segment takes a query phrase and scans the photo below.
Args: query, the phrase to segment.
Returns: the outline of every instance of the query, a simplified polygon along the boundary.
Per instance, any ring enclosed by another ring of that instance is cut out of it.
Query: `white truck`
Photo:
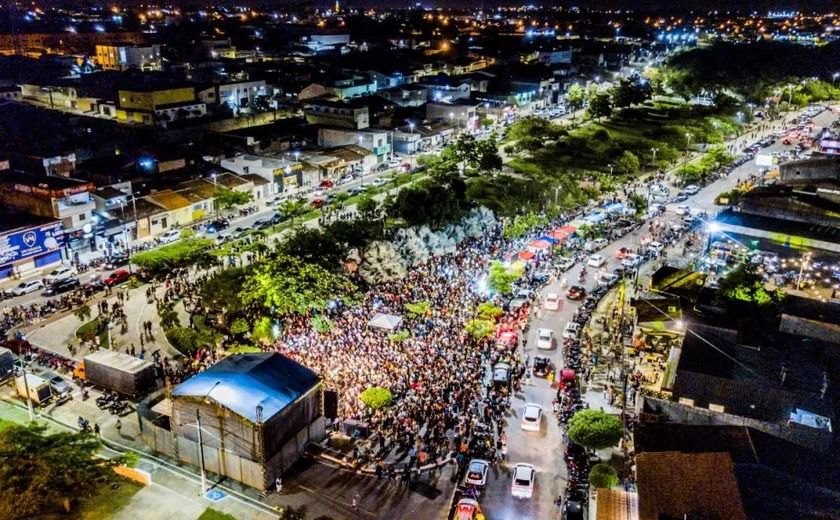
[[[25,400],[28,398],[34,404],[40,406],[45,405],[52,397],[52,391],[49,382],[43,378],[33,374],[26,373],[25,377],[21,375],[15,378],[15,384],[18,395]]]

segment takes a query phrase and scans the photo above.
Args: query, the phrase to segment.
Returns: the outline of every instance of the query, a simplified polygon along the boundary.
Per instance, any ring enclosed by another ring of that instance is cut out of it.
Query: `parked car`
[[[541,428],[542,416],[542,408],[540,405],[533,403],[527,403],[524,408],[521,423],[521,430],[539,432]]]
[[[69,266],[62,266],[55,269],[48,274],[45,278],[47,284],[51,284],[64,279],[72,277],[76,275],[75,269]]]
[[[642,257],[636,254],[629,254],[620,262],[626,268],[631,269],[635,267],[641,263]]]
[[[253,228],[259,230],[264,229],[270,226],[271,222],[269,217],[262,217],[264,218],[257,219],[253,224]]]
[[[129,261],[128,255],[124,253],[119,253],[109,256],[104,265],[105,269],[115,269],[127,265]]]
[[[603,255],[595,254],[590,256],[587,262],[587,266],[597,268],[602,266],[606,261],[606,259]]]
[[[465,478],[465,484],[477,486],[482,486],[486,485],[490,465],[488,461],[481,459],[474,459],[469,462]]]
[[[619,274],[611,273],[605,273],[598,277],[597,284],[602,287],[610,287],[616,283],[620,278]]]
[[[664,249],[664,245],[661,243],[657,241],[653,241],[648,244],[648,250],[652,251],[653,253],[658,254]]]
[[[321,208],[327,204],[327,200],[324,198],[314,198],[310,203],[311,207],[318,209]]]
[[[479,515],[481,515],[481,509],[478,502],[474,499],[466,498],[461,498],[456,505],[455,514],[455,520],[477,520],[484,517]]]
[[[604,247],[609,243],[607,239],[605,238],[598,238],[593,241],[593,245],[596,249],[600,249]]]
[[[170,229],[162,234],[159,238],[159,241],[164,244],[174,242],[181,238],[181,231],[178,229]]]
[[[546,377],[551,370],[552,363],[549,358],[544,356],[535,356],[533,360],[533,364],[532,371],[534,376],[541,377]]]
[[[219,218],[207,224],[205,228],[205,232],[210,233],[216,233],[220,231],[229,227],[229,222],[227,219]]]
[[[549,349],[553,348],[554,344],[554,331],[550,329],[546,328],[541,328],[538,330],[537,341],[537,349]]]
[[[687,186],[686,186],[683,191],[688,194],[690,195],[694,195],[698,193],[700,191],[700,187],[696,185],[692,184],[691,184]]]
[[[70,395],[72,392],[72,387],[60,376],[50,371],[45,371],[40,376],[48,382],[53,393],[59,395]]]
[[[555,265],[558,269],[562,271],[566,271],[572,267],[576,262],[571,258],[562,257],[555,261]]]
[[[371,185],[378,187],[384,186],[390,180],[381,177],[374,179],[371,183]]]
[[[586,290],[583,286],[573,285],[567,291],[566,295],[568,299],[573,300],[578,300],[583,299],[586,295]]]
[[[81,285],[79,278],[75,276],[74,277],[62,279],[55,282],[48,287],[45,292],[45,295],[50,296],[64,293],[80,287]]]
[[[332,189],[335,185],[334,181],[327,179],[323,179],[319,184],[319,188],[328,189]]]
[[[533,465],[524,463],[519,463],[515,465],[512,474],[512,478],[511,493],[513,497],[521,499],[530,499],[533,495],[535,484],[535,469]]]
[[[560,296],[556,293],[547,293],[544,302],[544,308],[547,310],[555,311],[559,310],[560,302]]]
[[[35,291],[44,289],[44,283],[40,280],[31,280],[22,282],[17,286],[10,290],[11,294],[15,296],[19,296],[27,294]]]
[[[580,324],[573,321],[568,321],[562,333],[562,337],[566,339],[576,339],[580,331]]]
[[[689,205],[682,205],[677,207],[675,211],[678,215],[683,216],[689,215],[691,210]]]
[[[622,259],[626,256],[631,253],[631,250],[627,247],[621,247],[616,251],[615,256],[616,258],[620,260]]]
[[[104,281],[105,284],[110,287],[117,285],[126,281],[130,278],[130,273],[126,270],[122,269],[118,269],[110,274]]]

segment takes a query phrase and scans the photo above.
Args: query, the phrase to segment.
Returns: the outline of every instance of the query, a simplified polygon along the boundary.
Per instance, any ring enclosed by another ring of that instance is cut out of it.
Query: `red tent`
[[[557,240],[562,241],[566,240],[568,237],[576,231],[576,228],[573,226],[568,225],[555,229],[548,235]]]
[[[536,253],[540,251],[546,251],[550,250],[551,245],[548,241],[544,240],[534,240],[528,244],[528,250],[531,252]]]
[[[525,261],[529,261],[534,259],[535,258],[535,254],[529,251],[522,251],[518,253],[518,259]]]

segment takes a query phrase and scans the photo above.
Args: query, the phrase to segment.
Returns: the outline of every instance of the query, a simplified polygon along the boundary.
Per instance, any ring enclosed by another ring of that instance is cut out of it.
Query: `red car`
[[[586,295],[586,290],[583,286],[572,285],[568,290],[566,295],[568,299],[573,300],[578,300],[583,299]]]
[[[318,209],[326,205],[327,201],[324,199],[318,198],[314,198],[310,203],[311,207]]]
[[[110,274],[103,282],[108,286],[114,286],[124,282],[128,280],[130,276],[129,272],[123,269],[118,269]]]
[[[320,182],[319,186],[320,188],[324,188],[328,189],[334,187],[334,183],[332,180],[326,179]]]
[[[631,253],[630,249],[626,247],[620,247],[622,248],[618,249],[615,255],[617,259],[621,260],[622,259]]]

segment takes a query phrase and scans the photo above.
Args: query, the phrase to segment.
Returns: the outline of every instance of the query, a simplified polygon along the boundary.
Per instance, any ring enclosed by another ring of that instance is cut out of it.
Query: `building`
[[[474,130],[478,128],[477,108],[480,104],[467,101],[449,103],[431,102],[427,103],[426,108],[426,118],[430,121],[446,122],[459,129]]]
[[[250,175],[256,175],[275,185],[270,191],[274,193],[282,192],[296,189],[301,184],[300,173],[302,166],[298,160],[290,160],[283,158],[245,154],[224,159],[220,162],[222,167],[243,176]]]
[[[162,212],[148,218],[138,221],[138,233],[140,237],[158,235],[171,228],[188,226],[192,224],[197,215],[193,212],[193,205],[191,201],[172,189],[165,189],[150,194],[142,198],[162,208]],[[200,213],[198,218],[204,215]]]
[[[363,104],[353,104],[340,101],[332,101],[324,99],[316,99],[304,103],[304,112],[307,122],[311,124],[333,126],[360,130],[370,127],[370,118],[369,107]]]
[[[471,81],[467,78],[457,78],[445,75],[422,77],[417,84],[427,89],[427,100],[437,102],[452,102],[458,100],[465,100],[470,98],[471,90]]]
[[[370,95],[374,94],[377,90],[377,82],[361,75],[355,75],[350,77],[335,79],[330,81],[318,82],[314,83],[300,90],[298,97],[299,101],[304,101],[314,98],[329,96],[342,100]]]
[[[95,49],[96,53],[96,62],[105,70],[115,70],[122,71],[130,69],[136,69],[144,71],[160,71],[162,68],[161,45],[155,44],[142,45],[122,44],[98,44]]]
[[[169,412],[171,433],[176,440],[178,458],[197,467],[203,462],[207,471],[228,477],[260,490],[266,489],[301,457],[308,442],[320,442],[325,436],[325,420],[321,411],[322,391],[318,376],[307,368],[277,353],[231,355],[177,386],[172,392]]]
[[[206,115],[206,104],[197,99],[194,85],[178,84],[165,85],[152,81],[144,85],[133,88],[118,89],[116,117],[118,121],[149,125],[160,124],[164,126],[169,122],[182,119],[189,119]]]
[[[20,278],[37,269],[46,269],[61,262],[63,258],[62,254],[65,246],[65,236],[62,222],[45,218],[22,214],[4,214],[0,220],[0,280],[5,280],[16,276]]]
[[[428,99],[428,88],[417,85],[402,85],[379,91],[378,95],[400,107],[419,107],[426,103]]]
[[[381,163],[389,160],[392,154],[392,132],[385,130],[373,129],[355,130],[340,128],[329,128],[323,127],[318,129],[318,145],[324,148],[332,148],[350,145],[357,145],[371,151],[377,158],[377,163]]]
[[[254,81],[241,81],[225,83],[214,85],[199,91],[197,95],[199,100],[208,105],[225,103],[229,106],[235,115],[239,114],[240,110],[247,109],[259,98],[268,94],[265,80],[256,80]]]

